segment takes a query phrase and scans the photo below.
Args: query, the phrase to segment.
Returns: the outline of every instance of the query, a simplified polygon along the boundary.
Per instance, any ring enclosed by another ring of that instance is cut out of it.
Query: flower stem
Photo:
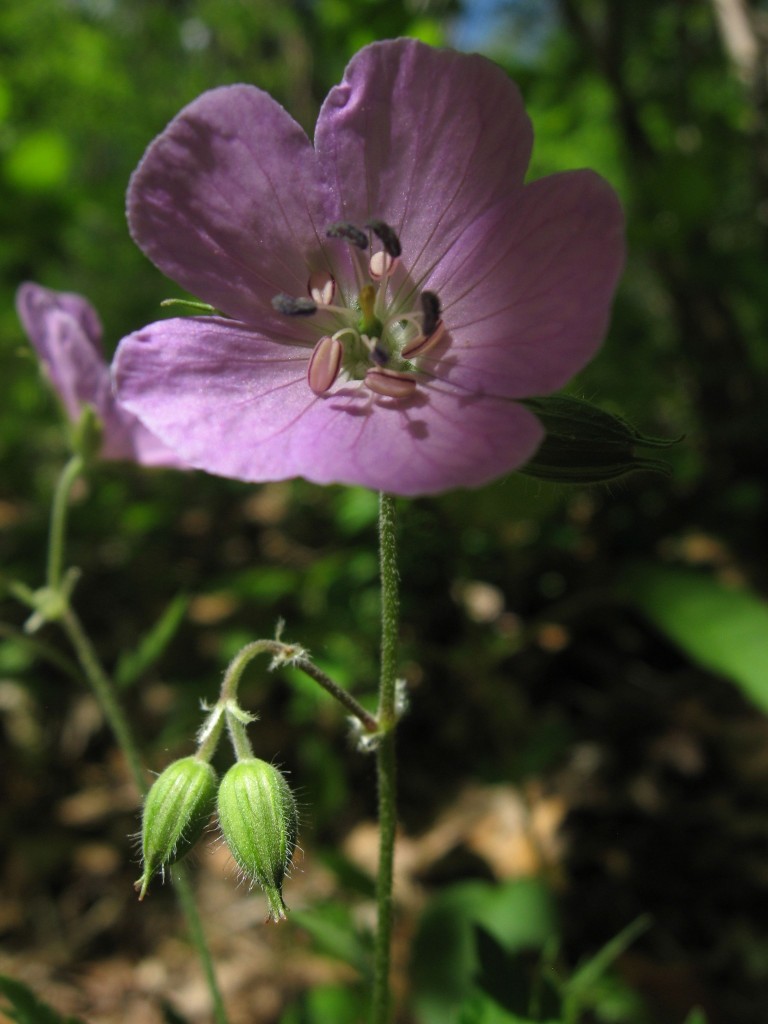
[[[134,782],[140,793],[145,796],[149,788],[144,772],[140,756],[127,721],[114,695],[114,688],[76,614],[71,607],[67,607],[60,620],[61,625],[76,653],[80,664],[128,765]],[[192,943],[195,947],[204,972],[213,1003],[216,1024],[228,1024],[228,1018],[216,977],[212,957],[205,936],[188,873],[183,865],[177,864],[173,870],[176,894],[186,921]]]
[[[64,549],[68,503],[72,487],[84,469],[84,459],[76,454],[71,457],[60,474],[54,494],[50,521],[47,560],[47,586],[52,590],[57,590],[61,583],[63,571]]]
[[[377,763],[379,829],[379,856],[376,892],[378,912],[374,962],[374,979],[371,1024],[386,1024],[390,1014],[390,969],[393,914],[393,866],[397,815],[396,806],[396,757],[395,748],[397,653],[399,610],[399,584],[397,562],[395,498],[381,493],[379,509],[379,536],[382,628],[378,719],[381,737],[376,753]]]
[[[75,611],[69,605],[63,613],[59,621],[73,648],[86,678],[126,760],[136,787],[143,796],[148,790],[141,759],[126,719],[115,697],[111,680],[107,675]]]
[[[89,638],[70,603],[64,579],[64,555],[69,495],[73,485],[86,464],[81,456],[73,455],[63,468],[54,493],[49,530],[49,544],[47,558],[47,587],[64,596],[64,607],[57,620],[73,648],[80,666],[127,762],[133,780],[142,797],[147,794],[148,787],[138,749],[126,718],[115,696],[115,686],[103,667]],[[216,977],[212,957],[205,937],[192,886],[186,868],[178,864],[174,870],[175,892],[186,921],[190,936],[201,963],[213,1004],[215,1024],[228,1024],[228,1018]]]
[[[367,733],[377,733],[380,727],[378,719],[364,708],[360,704],[351,694],[336,683],[308,658],[302,648],[276,640],[261,639],[249,643],[239,651],[226,670],[220,693],[219,704],[224,705],[230,701],[236,702],[238,685],[243,672],[250,661],[259,654],[271,654],[273,658],[272,668],[281,665],[296,667],[316,682],[358,719]]]

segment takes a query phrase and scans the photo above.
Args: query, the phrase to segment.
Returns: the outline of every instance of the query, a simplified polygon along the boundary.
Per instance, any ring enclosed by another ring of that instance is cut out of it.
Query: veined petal
[[[540,179],[516,191],[476,221],[468,224],[437,263],[428,283],[442,298],[444,323],[450,335],[450,344],[422,357],[421,366],[437,376],[465,388],[513,398],[547,394],[559,388],[594,355],[606,331],[615,287],[624,264],[623,214],[615,193],[601,177],[586,170],[563,173]]]
[[[108,376],[102,353],[102,327],[97,313],[89,302],[75,293],[56,292],[32,282],[26,282],[19,287],[16,297],[17,312],[23,327],[37,354],[52,385],[61,399],[68,417],[73,420],[78,418],[82,401],[93,403],[100,379]],[[62,330],[71,336],[62,354]]]
[[[85,405],[91,406],[99,417],[103,432],[100,457],[107,460],[134,460],[144,465],[182,468],[182,462],[155,437],[131,414],[119,406],[113,395],[109,368],[102,354],[102,329],[97,313],[88,301],[78,294],[57,292],[28,281],[19,288],[16,302],[20,319],[63,406],[67,417],[74,422],[78,420]]]
[[[61,400],[68,418],[74,422],[78,419],[83,403],[90,404],[102,416],[105,397],[109,395],[109,373],[102,354],[101,341],[101,325],[94,309],[85,299],[72,293],[58,293],[28,281],[18,289],[16,302],[18,315],[52,385]]]
[[[358,223],[379,217],[396,231],[413,277],[421,275],[422,253],[444,234],[454,235],[457,225],[468,223],[522,182],[531,152],[532,131],[517,88],[502,69],[482,57],[434,49],[410,38],[368,45],[350,61],[342,83],[330,92],[320,112],[314,142],[325,174],[343,199],[342,219]]]
[[[439,383],[419,389],[417,396],[406,401],[375,396],[358,382],[317,398],[306,385],[307,350],[300,346],[277,345],[241,325],[203,318],[157,322],[122,341],[116,359],[116,383],[120,401],[191,465],[224,476],[258,482],[301,476],[317,483],[356,484],[401,495],[430,494],[453,488],[478,486],[522,464],[535,450],[544,432],[534,415],[514,402],[467,393]]]
[[[304,294],[309,270],[323,270],[324,227],[338,217],[337,201],[323,183],[313,147],[301,127],[267,94],[254,86],[238,85],[213,89],[186,106],[149,147],[130,182],[127,204],[129,224],[134,240],[162,271],[199,298],[232,317],[256,324],[267,331],[272,321],[279,330],[280,322],[269,302],[276,293]]]

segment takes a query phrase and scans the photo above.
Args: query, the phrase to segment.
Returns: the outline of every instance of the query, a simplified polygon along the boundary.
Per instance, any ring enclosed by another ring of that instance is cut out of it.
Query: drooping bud
[[[144,897],[150,881],[154,874],[182,858],[194,846],[211,817],[214,808],[217,776],[210,764],[193,756],[174,761],[158,777],[146,797],[142,822],[143,875],[135,884],[140,900]]]
[[[298,830],[298,813],[295,800],[286,780],[277,768],[258,758],[245,758],[232,766],[222,780],[218,795],[218,811],[221,830],[234,859],[247,877],[261,886],[267,898],[270,919],[275,922],[286,918],[281,886],[293,856]]]

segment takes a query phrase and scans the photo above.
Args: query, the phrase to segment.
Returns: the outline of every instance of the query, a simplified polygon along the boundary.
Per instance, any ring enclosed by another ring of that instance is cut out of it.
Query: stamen
[[[415,392],[417,385],[416,381],[411,375],[383,368],[371,368],[366,374],[364,382],[371,391],[382,396],[397,399],[402,399],[410,397]]]
[[[315,302],[310,299],[293,297],[283,293],[273,296],[272,303],[273,308],[279,313],[290,316],[306,316],[314,314],[317,310],[317,306]]]
[[[369,262],[369,269],[370,277],[375,281],[379,281],[387,277],[391,276],[398,262],[397,258],[393,258],[386,250],[381,250],[372,255]]]
[[[340,370],[343,353],[343,345],[336,337],[324,336],[317,343],[314,348],[308,364],[307,378],[310,389],[317,395],[322,395],[328,391],[336,379]]]
[[[400,354],[403,359],[411,359],[423,355],[432,349],[441,341],[445,334],[445,326],[443,320],[439,320],[433,332],[429,335],[420,334],[403,348]]]
[[[369,244],[368,237],[364,231],[352,224],[347,222],[340,222],[330,225],[326,230],[326,236],[330,238],[340,238],[345,240],[363,250],[367,249]]]
[[[379,238],[383,245],[385,251],[393,260],[399,258],[402,252],[400,240],[394,230],[387,224],[380,220],[372,220],[366,223],[365,227],[369,228]]]
[[[323,305],[327,306],[331,304],[335,295],[336,286],[334,278],[325,270],[311,272],[308,283],[308,291],[312,299],[318,306]]]
[[[440,319],[441,311],[441,307],[439,298],[436,293],[429,291],[424,291],[421,295],[421,302],[423,314],[422,328],[423,334],[427,337],[431,336],[437,328]]]

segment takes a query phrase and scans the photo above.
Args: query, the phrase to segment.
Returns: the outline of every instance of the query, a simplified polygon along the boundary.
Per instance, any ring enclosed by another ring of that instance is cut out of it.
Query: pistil
[[[337,281],[328,270],[315,270],[308,275],[307,297],[295,297],[280,293],[272,301],[275,310],[289,316],[311,316],[316,313],[333,314],[337,329],[332,333],[318,324],[323,333],[312,350],[307,369],[307,383],[315,395],[322,396],[328,393],[340,375],[363,382],[370,392],[399,401],[412,397],[417,387],[417,378],[410,363],[432,349],[445,337],[446,331],[441,315],[441,303],[436,293],[427,290],[420,294],[420,310],[397,308],[393,300],[388,301],[389,281],[398,266],[402,251],[400,241],[394,230],[382,220],[370,220],[365,225],[366,231],[348,222],[333,223],[326,230],[326,236],[350,243],[357,285],[355,298],[343,289],[341,305],[333,305],[337,295]],[[359,252],[371,245],[368,233],[376,237],[382,246],[365,261]]]

